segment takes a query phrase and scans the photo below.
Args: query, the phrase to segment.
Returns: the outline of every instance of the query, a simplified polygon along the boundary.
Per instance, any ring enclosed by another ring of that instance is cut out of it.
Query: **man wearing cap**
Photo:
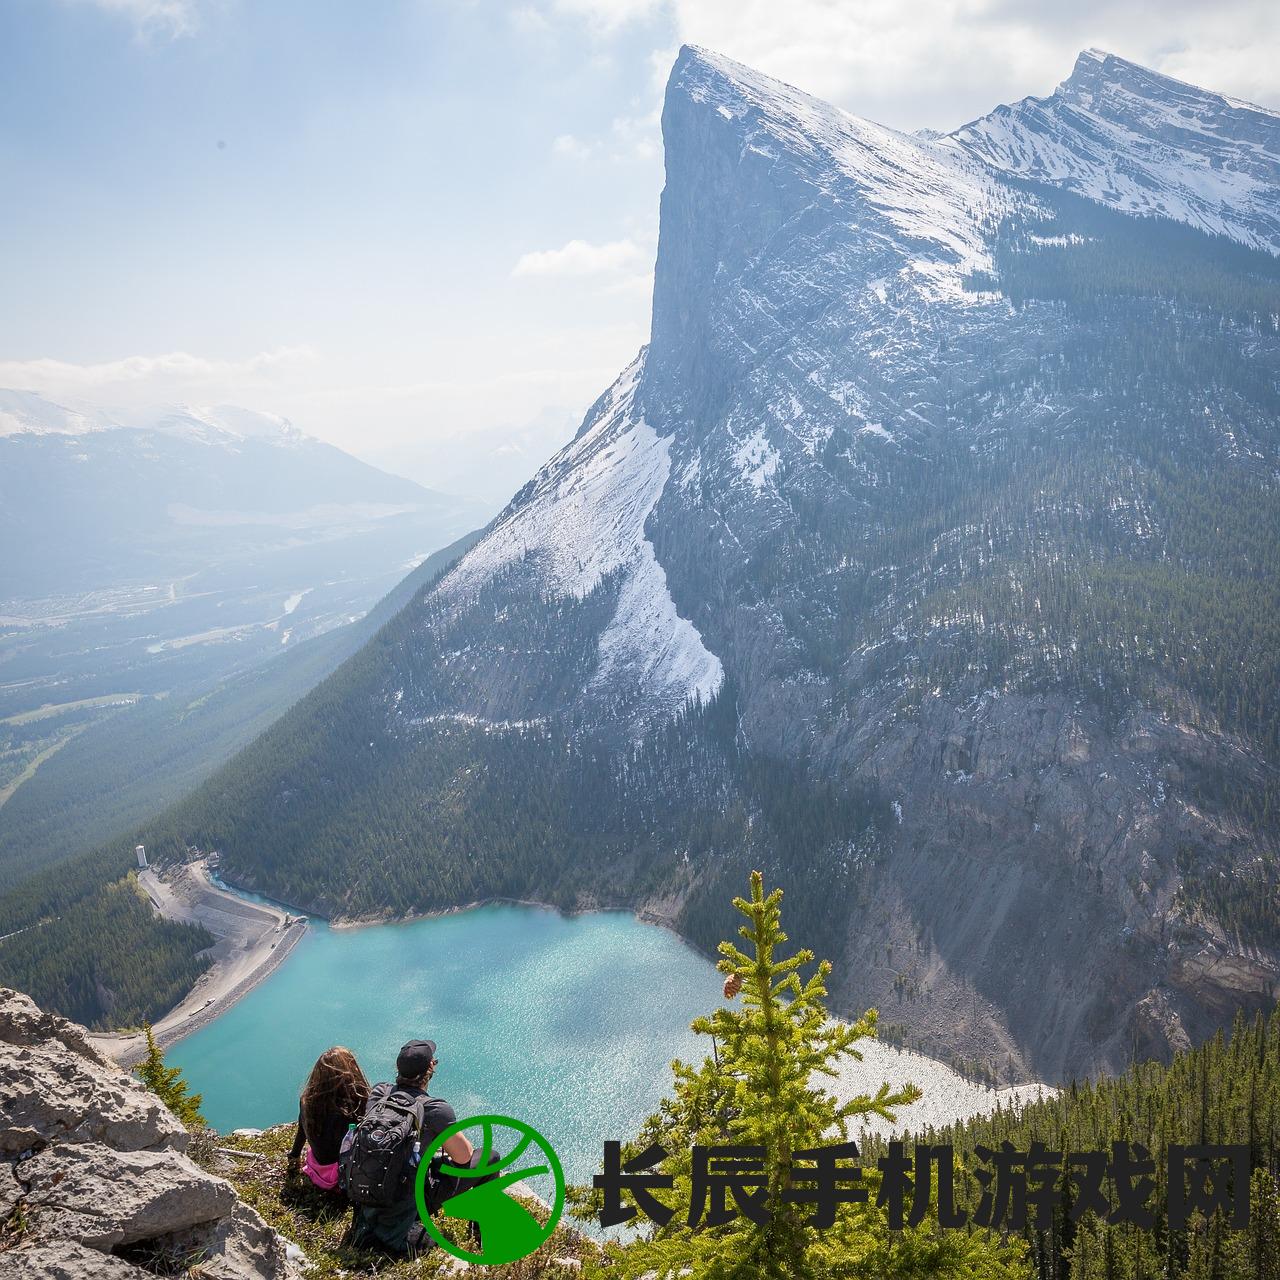
[[[429,1095],[426,1088],[438,1064],[435,1042],[428,1040],[412,1040],[403,1046],[396,1059],[396,1082],[379,1082],[370,1091],[366,1114],[390,1097],[398,1104],[412,1107],[419,1121],[420,1151],[425,1153],[438,1136],[457,1121],[453,1107],[442,1099]],[[413,1180],[408,1181],[401,1203],[384,1207],[361,1206],[356,1211],[352,1241],[357,1247],[377,1247],[395,1254],[413,1256],[431,1247],[433,1243],[418,1219]],[[481,1157],[463,1133],[452,1135],[443,1146],[445,1157],[428,1181],[428,1202],[433,1211],[451,1197],[486,1182],[493,1176],[460,1178],[448,1174],[451,1167],[477,1168]],[[478,1249],[480,1244],[478,1227],[474,1223],[471,1230]],[[500,1158],[496,1152],[490,1155],[490,1164],[497,1164]]]

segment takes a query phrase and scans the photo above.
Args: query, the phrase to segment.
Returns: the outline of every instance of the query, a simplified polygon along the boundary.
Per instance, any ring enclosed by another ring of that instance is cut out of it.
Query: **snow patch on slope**
[[[614,383],[591,425],[542,468],[531,484],[531,492],[521,494],[445,579],[440,592],[445,597],[477,589],[501,570],[527,558],[534,560],[543,588],[553,596],[583,598],[630,559],[643,537],[643,526],[668,477],[667,443],[632,417],[632,401],[638,369],[634,364]]]
[[[769,443],[764,431],[762,427],[740,444],[733,457],[741,478],[759,491],[776,471],[781,459],[779,454]]]
[[[650,709],[675,710],[689,698],[709,699],[720,687],[724,673],[718,658],[706,649],[694,624],[678,614],[663,570],[645,533],[645,525],[670,475],[670,443],[635,415],[634,395],[644,359],[640,357],[624,372],[597,407],[595,420],[541,470],[531,485],[443,581],[437,596],[445,600],[471,594],[504,568],[529,560],[543,590],[553,596],[583,598],[615,571],[623,575],[615,614],[599,640],[599,663],[592,686],[627,684],[636,688]]]
[[[651,543],[644,539],[624,581],[615,614],[599,643],[600,663],[592,683],[597,687],[625,683],[641,688],[650,707],[666,712],[676,711],[691,697],[706,703],[719,689],[725,676],[719,659],[706,649],[693,622],[679,616],[668,587],[665,572],[657,560]]]
[[[888,1082],[895,1090],[910,1082],[920,1087],[924,1096],[916,1102],[896,1109],[894,1125],[875,1116],[853,1124],[863,1132],[886,1138],[922,1131],[992,1113],[998,1107],[1018,1109],[1031,1102],[1054,1097],[1059,1091],[1049,1085],[1033,1084],[996,1089],[965,1079],[945,1063],[911,1050],[898,1048],[877,1040],[863,1040],[858,1045],[861,1061],[849,1057],[842,1060],[835,1078],[816,1075],[812,1082],[844,1103],[858,1096],[874,1096],[882,1083]]]

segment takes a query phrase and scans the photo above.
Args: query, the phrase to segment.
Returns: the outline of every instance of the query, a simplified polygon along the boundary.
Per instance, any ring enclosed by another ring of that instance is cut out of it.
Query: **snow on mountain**
[[[34,392],[14,389],[0,389],[0,437],[22,434],[41,434],[76,435],[118,427],[120,424],[100,411],[86,407],[75,407],[52,402]]]
[[[34,391],[0,389],[0,436],[52,434],[70,436],[109,430],[153,431],[225,445],[250,440],[282,445],[301,443],[309,438],[283,417],[230,405],[200,407],[185,405],[137,411],[109,411],[81,401],[55,402]]]
[[[1000,107],[939,140],[938,148],[975,156],[1004,172],[1066,188],[1132,214],[1161,215],[1272,253],[1280,253],[1280,113],[1197,88],[1095,48],[1080,54],[1072,74],[1047,98],[1031,97]]]
[[[109,411],[81,401],[55,402],[36,392],[0,388],[0,436],[52,434],[70,436],[109,430],[150,431],[227,446],[250,440],[279,445],[298,445],[310,439],[286,418],[233,405],[199,406],[183,405],[131,411]]]
[[[803,157],[830,169],[828,187],[851,181],[886,227],[865,226],[868,236],[908,242],[916,251],[910,263],[919,284],[938,294],[960,298],[962,278],[973,271],[989,267],[988,249],[979,227],[983,215],[997,213],[1009,203],[1009,193],[983,169],[960,154],[930,147],[927,140],[865,120],[710,50],[687,45],[677,70],[683,95],[712,109],[728,123],[737,122],[744,132],[743,148],[766,157]]]
[[[158,430],[186,434],[205,439],[225,441],[228,437],[240,440],[256,440],[283,445],[300,443],[308,438],[287,419],[281,416],[247,409],[232,405],[200,407],[183,405],[153,417],[152,425]]]
[[[670,440],[657,434],[639,415],[633,397],[645,363],[642,352],[594,407],[579,435],[547,464],[502,515],[486,536],[446,578],[438,594],[444,599],[464,600],[503,569],[530,559],[541,590],[550,596],[583,599],[610,574],[619,573],[623,579],[614,615],[600,639],[595,686],[623,684],[642,693],[649,708],[673,711],[692,696],[707,700],[718,690],[724,675],[718,659],[706,650],[694,625],[678,614],[663,571],[645,534],[645,523],[668,481]]]

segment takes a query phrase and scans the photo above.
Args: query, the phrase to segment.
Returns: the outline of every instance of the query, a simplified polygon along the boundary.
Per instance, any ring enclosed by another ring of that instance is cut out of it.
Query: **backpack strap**
[[[425,1096],[408,1099],[407,1105],[399,1107],[413,1116],[416,1135],[420,1142],[425,1121]]]
[[[372,1086],[364,1111],[365,1117],[369,1114],[394,1091],[395,1085],[389,1082],[379,1082]]]

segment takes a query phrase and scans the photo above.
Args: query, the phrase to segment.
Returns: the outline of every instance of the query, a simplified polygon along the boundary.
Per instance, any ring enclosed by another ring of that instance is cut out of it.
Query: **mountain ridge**
[[[702,946],[724,935],[723,904],[748,865],[786,886],[796,935],[842,960],[841,1011],[875,1006],[925,1050],[979,1060],[999,1078],[1058,1078],[1184,1047],[1276,991],[1280,723],[1270,693],[1280,672],[1276,390],[1260,372],[1280,361],[1275,255],[1164,217],[1141,217],[993,164],[961,147],[875,127],[726,59],[682,49],[662,110],[666,158],[651,341],[555,456],[436,587],[417,596],[375,640],[165,822],[181,842],[218,850],[235,881],[338,916],[394,915],[493,896],[534,896],[568,907],[653,906]]]
[[[1100,49],[1082,51],[1070,76],[1047,98],[1028,97],[974,120],[940,139],[1006,172],[1065,187],[1130,213],[1161,215],[1275,254],[1280,254],[1280,113],[1203,89],[1143,67]]]

